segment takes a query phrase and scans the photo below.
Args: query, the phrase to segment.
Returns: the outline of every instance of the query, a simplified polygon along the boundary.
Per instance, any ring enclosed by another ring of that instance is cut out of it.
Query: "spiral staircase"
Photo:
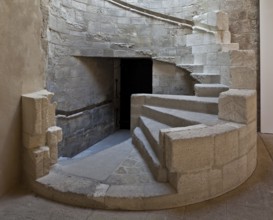
[[[256,166],[256,102],[255,77],[252,73],[255,68],[255,55],[253,51],[247,50],[239,50],[239,43],[231,43],[231,36],[229,29],[228,15],[221,11],[210,12],[194,17],[193,21],[187,21],[144,9],[119,0],[105,0],[119,7],[123,10],[129,10],[133,12],[169,23],[176,24],[181,28],[186,27],[192,29],[192,33],[186,36],[186,54],[174,57],[152,57],[156,60],[168,62],[187,71],[196,82],[194,86],[195,96],[148,94],[134,94],[131,99],[131,128],[132,142],[149,168],[156,182],[144,185],[127,185],[115,186],[114,190],[109,190],[111,186],[101,182],[64,174],[58,169],[58,165],[47,175],[30,183],[35,192],[52,199],[69,204],[82,206],[107,209],[146,210],[168,208],[191,204],[213,198],[231,190],[243,183],[253,172]],[[72,184],[66,190],[63,186],[63,182]]]

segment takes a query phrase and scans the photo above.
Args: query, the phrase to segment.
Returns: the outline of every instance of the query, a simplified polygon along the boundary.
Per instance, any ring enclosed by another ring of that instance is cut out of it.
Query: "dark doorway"
[[[152,93],[152,59],[121,59],[120,66],[121,67],[120,72],[120,129],[130,129],[130,99],[132,94],[139,93]]]

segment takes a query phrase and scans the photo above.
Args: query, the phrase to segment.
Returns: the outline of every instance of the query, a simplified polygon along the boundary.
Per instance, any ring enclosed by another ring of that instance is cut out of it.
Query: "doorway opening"
[[[152,59],[146,59],[140,58],[142,59],[121,59],[120,62],[120,102],[119,109],[120,107],[119,114],[120,112],[119,119],[119,123],[120,129],[130,129],[130,111],[131,95],[137,93],[152,93]]]

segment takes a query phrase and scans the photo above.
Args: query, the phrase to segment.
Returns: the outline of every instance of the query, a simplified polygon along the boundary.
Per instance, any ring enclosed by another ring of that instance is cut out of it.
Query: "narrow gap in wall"
[[[142,59],[121,59],[120,62],[120,113],[119,124],[121,129],[130,129],[130,99],[132,94],[139,93],[152,93],[152,59],[146,59],[140,58]]]

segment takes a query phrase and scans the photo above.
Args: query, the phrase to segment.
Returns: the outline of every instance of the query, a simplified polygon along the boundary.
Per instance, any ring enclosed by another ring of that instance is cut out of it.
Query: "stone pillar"
[[[34,180],[48,174],[50,169],[50,166],[57,162],[58,150],[57,144],[61,141],[62,137],[62,132],[61,128],[57,127],[56,124],[55,115],[56,103],[51,103],[51,98],[53,97],[53,93],[51,93],[45,90],[42,90],[37,92],[29,94],[22,95],[22,107],[23,129],[23,163],[24,173],[26,174],[26,178],[30,180]]]

